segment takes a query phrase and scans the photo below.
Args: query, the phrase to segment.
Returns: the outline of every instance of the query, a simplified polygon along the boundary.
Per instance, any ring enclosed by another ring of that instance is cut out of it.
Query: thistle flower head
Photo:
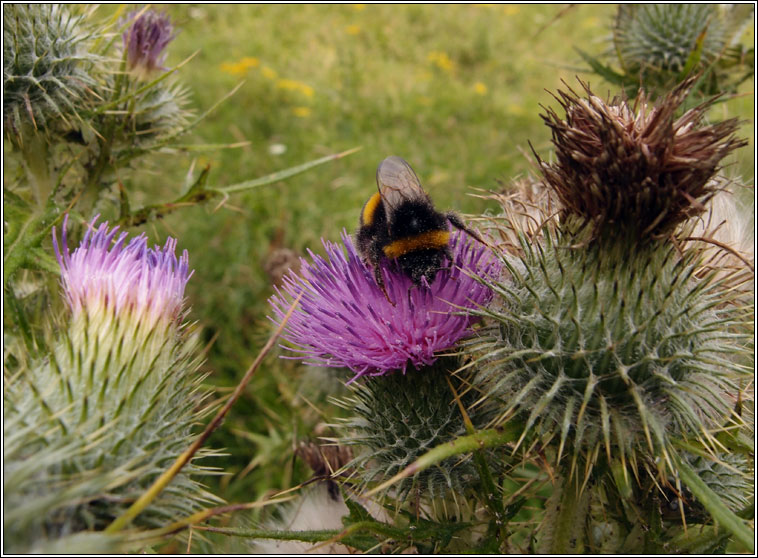
[[[71,254],[67,245],[66,216],[62,229],[62,247],[59,247],[56,232],[53,228],[53,241],[57,259],[61,268],[61,279],[66,298],[75,316],[85,311],[88,315],[113,314],[117,316],[130,316],[146,327],[150,329],[160,321],[173,322],[180,319],[185,285],[191,275],[188,266],[188,255],[186,249],[180,258],[175,257],[176,239],[169,238],[163,247],[149,248],[144,233],[126,243],[127,233],[123,232],[116,238],[118,226],[109,229],[107,221],[95,229],[96,216],[80,244]]]
[[[414,287],[412,281],[385,261],[381,265],[388,294],[394,305],[387,300],[375,280],[373,270],[362,261],[347,234],[343,233],[343,241],[347,256],[339,245],[325,241],[327,260],[311,253],[312,263],[302,260],[301,276],[291,272],[284,279],[283,287],[270,300],[277,319],[281,320],[293,298],[303,295],[298,308],[289,319],[283,337],[295,346],[292,351],[299,353],[307,364],[349,368],[358,377],[365,375],[380,375],[399,370],[405,371],[410,364],[417,368],[434,364],[439,352],[450,349],[461,339],[472,334],[471,326],[475,320],[466,311],[485,304],[490,298],[490,291],[475,276],[496,276],[499,266],[485,249],[460,232],[455,234],[451,243],[453,262],[438,272],[432,284]]]
[[[568,93],[560,91],[558,99],[567,116],[563,120],[550,108],[542,118],[551,129],[557,159],[554,164],[540,163],[546,182],[556,193],[566,215],[576,215],[604,230],[614,227],[634,236],[665,235],[688,218],[701,212],[704,204],[715,192],[711,178],[718,170],[720,161],[733,150],[746,144],[732,136],[738,125],[736,118],[711,125],[701,125],[710,101],[691,109],[678,118],[674,115],[695,82],[690,78],[654,106],[642,94],[634,107],[617,98],[607,102],[594,95],[584,83],[587,98],[583,99],[570,89]]]
[[[169,42],[175,37],[170,19],[167,15],[155,12],[151,10],[133,12],[127,17],[132,23],[122,35],[123,44],[126,52],[127,68],[141,79],[145,78],[156,71],[163,69],[161,65],[165,57],[165,49]]]

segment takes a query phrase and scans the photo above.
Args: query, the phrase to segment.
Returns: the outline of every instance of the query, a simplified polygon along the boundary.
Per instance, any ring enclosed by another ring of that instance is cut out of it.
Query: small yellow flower
[[[309,98],[313,96],[314,92],[313,88],[306,84],[296,80],[286,79],[279,79],[276,83],[278,88],[286,90],[297,91]]]
[[[240,62],[242,64],[246,66],[244,67],[251,68],[258,67],[260,63],[259,59],[255,57],[243,57]]]
[[[296,116],[302,118],[308,118],[311,114],[311,108],[304,106],[298,106],[292,108],[292,113]]]
[[[452,71],[454,67],[454,63],[450,57],[446,53],[438,51],[431,51],[427,57],[428,61],[432,63],[441,69],[447,72]]]
[[[240,75],[244,74],[248,69],[239,63],[221,63],[221,70],[227,73],[234,75]]]
[[[225,62],[220,65],[221,71],[234,75],[239,75],[240,71],[239,65],[234,63]]]
[[[267,78],[272,80],[277,78],[277,72],[275,71],[271,68],[267,66],[263,66],[262,68],[261,66],[261,72],[263,76]]]
[[[365,4],[353,4],[352,7],[354,11],[361,11],[365,10],[366,6]]]
[[[359,25],[355,24],[350,24],[345,27],[345,30],[347,34],[352,35],[357,35],[361,32],[361,28]]]
[[[251,68],[259,66],[259,59],[252,57],[243,57],[240,61],[231,63],[227,62],[222,63],[220,67],[222,71],[235,75],[241,75],[246,73]]]
[[[601,26],[601,19],[595,16],[590,17],[586,18],[582,21],[582,28],[595,28]]]
[[[487,85],[481,82],[476,82],[473,87],[474,88],[474,92],[479,95],[486,95],[488,91]]]
[[[519,13],[520,9],[521,8],[517,5],[507,5],[503,7],[503,12],[504,14],[509,16],[513,16]]]

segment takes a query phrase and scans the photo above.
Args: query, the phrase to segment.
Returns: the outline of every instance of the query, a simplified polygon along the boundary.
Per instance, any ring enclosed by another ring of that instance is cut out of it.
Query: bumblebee
[[[378,165],[376,176],[378,192],[371,196],[363,207],[360,217],[360,224],[357,234],[357,249],[363,260],[373,267],[376,281],[389,301],[379,265],[382,258],[397,262],[399,269],[410,278],[415,285],[420,285],[423,277],[430,285],[440,269],[444,256],[451,262],[450,233],[448,223],[470,235],[478,241],[483,242],[477,234],[469,230],[454,212],[442,213],[436,210],[431,200],[421,186],[419,179],[410,165],[401,157],[389,156]]]

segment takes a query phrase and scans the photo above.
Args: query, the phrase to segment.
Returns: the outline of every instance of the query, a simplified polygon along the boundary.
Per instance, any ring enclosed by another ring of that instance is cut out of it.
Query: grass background
[[[303,255],[308,248],[321,253],[321,237],[337,240],[342,229],[355,230],[361,205],[375,190],[375,167],[386,155],[399,155],[410,161],[438,208],[477,214],[497,208],[471,195],[477,189],[499,190],[533,169],[527,157],[530,142],[543,158],[550,158],[550,134],[541,121],[542,106],[556,106],[549,92],[564,87],[562,80],[578,90],[577,76],[589,81],[598,95],[617,93],[599,78],[588,73],[574,47],[596,56],[609,48],[614,5],[338,5],[162,5],[179,30],[165,65],[172,66],[199,51],[177,74],[193,91],[193,105],[202,113],[242,81],[242,87],[195,129],[187,144],[247,144],[231,149],[176,150],[152,157],[122,178],[141,203],[157,203],[178,196],[190,167],[211,166],[210,184],[222,186],[257,177],[360,145],[361,151],[291,179],[231,197],[221,209],[208,206],[183,209],[146,228],[155,240],[176,235],[181,249],[188,248],[195,273],[188,286],[187,297],[206,343],[209,383],[221,398],[232,390],[270,333],[267,299],[274,290],[263,269],[274,248],[287,247]],[[231,501],[251,501],[308,478],[307,469],[292,458],[296,441],[330,430],[317,425],[331,422],[338,409],[326,400],[328,393],[340,390],[335,371],[309,370],[271,355],[267,359],[221,429],[209,441],[214,448],[225,447],[229,455],[215,463],[226,475],[208,481],[219,495]],[[740,134],[751,142],[735,156],[730,171],[752,182],[754,171],[753,80],[742,87],[747,94],[717,105],[713,118],[737,116],[746,120]],[[752,200],[752,190],[743,196],[746,204]]]

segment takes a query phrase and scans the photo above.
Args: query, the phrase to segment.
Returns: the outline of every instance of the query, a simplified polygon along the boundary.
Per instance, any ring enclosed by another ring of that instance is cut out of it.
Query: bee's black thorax
[[[391,216],[389,226],[389,235],[392,240],[406,238],[410,238],[426,232],[437,230],[447,230],[447,221],[444,215],[436,211],[431,203],[420,200],[416,201],[406,201],[396,209]]]

